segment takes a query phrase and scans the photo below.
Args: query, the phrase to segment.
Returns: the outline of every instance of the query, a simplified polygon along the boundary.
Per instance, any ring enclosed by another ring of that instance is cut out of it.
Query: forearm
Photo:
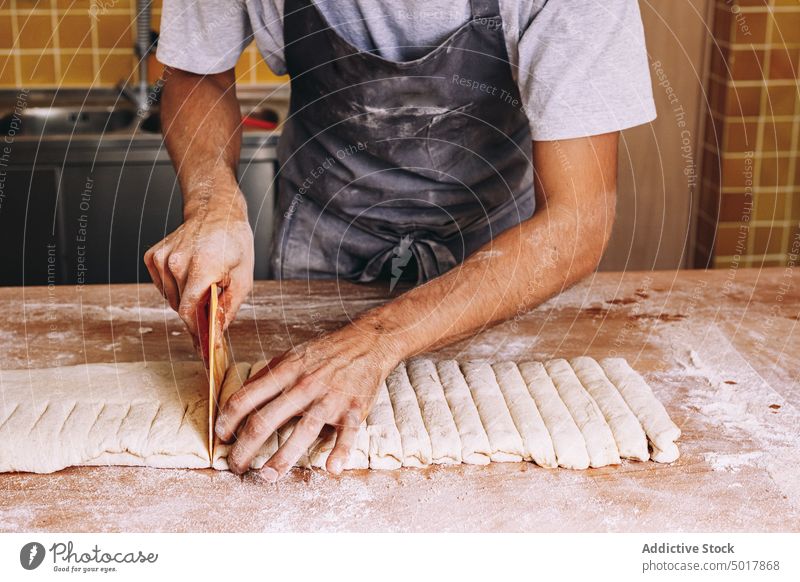
[[[459,267],[364,315],[357,324],[360,328],[374,330],[374,344],[400,359],[468,337],[493,324],[521,315],[590,274],[598,265],[610,237],[615,211],[617,133],[587,138],[542,144],[535,147],[533,156],[537,182],[537,211],[533,217],[501,234],[470,257]]]
[[[244,202],[238,189],[236,174],[239,161],[241,140],[241,115],[235,91],[235,79],[232,70],[215,75],[197,75],[181,71],[175,71],[165,86],[161,104],[161,116],[166,146],[177,172],[183,196],[185,218],[207,210],[211,206],[241,211],[244,207]]]

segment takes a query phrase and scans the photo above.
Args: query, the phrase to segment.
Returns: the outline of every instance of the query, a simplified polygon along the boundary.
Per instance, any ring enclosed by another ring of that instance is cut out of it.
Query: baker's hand
[[[332,426],[337,433],[335,445],[327,461],[327,471],[336,474],[341,473],[355,443],[359,428],[374,403],[380,385],[399,360],[394,350],[354,323],[337,331],[305,343],[273,360],[268,367],[232,395],[220,412],[216,425],[216,435],[225,442],[230,442],[236,434],[236,442],[229,452],[228,465],[234,473],[241,474],[248,470],[256,453],[272,434],[293,417],[301,417],[288,439],[261,469],[261,476],[272,483],[285,474],[308,449],[326,426]]]
[[[197,343],[196,309],[199,301],[205,297],[211,284],[217,282],[223,289],[221,299],[226,315],[226,326],[234,317],[240,305],[252,288],[254,259],[253,236],[247,217],[246,205],[240,191],[226,196],[221,192],[212,207],[209,200],[192,213],[187,213],[185,222],[173,232],[146,252],[144,260],[153,282],[184,322]]]

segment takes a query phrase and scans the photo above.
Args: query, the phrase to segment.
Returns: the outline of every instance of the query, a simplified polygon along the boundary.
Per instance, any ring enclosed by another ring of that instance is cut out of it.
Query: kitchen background
[[[625,131],[621,142],[618,220],[602,269],[628,270],[793,265],[800,250],[800,92],[800,3],[796,0],[640,0],[659,116],[655,123]],[[136,98],[141,49],[137,53],[136,0],[0,0],[0,130],[8,147],[0,150],[0,240],[6,259],[0,269],[0,284],[86,283],[148,280],[140,255],[180,221],[180,194],[159,135],[157,107],[145,112]],[[276,130],[287,108],[287,79],[272,75],[252,44],[244,53],[236,68],[244,114],[252,120],[245,135],[240,173],[259,247],[264,249],[271,229]],[[155,96],[164,72],[151,53],[145,58],[147,79]],[[150,21],[154,39],[159,27],[161,1],[153,1]],[[266,276],[266,256],[257,257],[256,277]],[[119,97],[122,81],[131,99]]]

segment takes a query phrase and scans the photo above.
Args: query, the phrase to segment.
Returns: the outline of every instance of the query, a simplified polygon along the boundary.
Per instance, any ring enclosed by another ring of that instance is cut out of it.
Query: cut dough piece
[[[469,388],[457,362],[450,360],[437,362],[436,366],[444,391],[445,396],[451,411],[460,436],[462,461],[469,464],[482,465],[488,464],[491,460],[491,447]]]
[[[431,443],[423,421],[415,392],[409,381],[405,364],[401,362],[396,369],[389,374],[386,382],[397,425],[401,438],[403,453],[403,466],[410,467],[423,467],[429,465],[432,459]]]
[[[461,368],[470,389],[491,447],[491,460],[497,462],[512,462],[521,461],[525,453],[523,443],[508,409],[492,368],[489,363],[476,361],[462,363]]]
[[[447,403],[435,364],[430,359],[414,358],[407,363],[407,369],[410,381],[416,393],[423,420],[431,442],[432,460],[433,464],[460,464],[462,460],[460,437],[451,412]]]
[[[218,399],[218,410],[221,410],[232,394],[238,391],[243,385],[245,381],[252,373],[252,366],[248,363],[237,363],[229,368],[224,379],[223,384]],[[213,469],[228,470],[227,460],[227,456],[230,451],[232,444],[223,443],[216,438],[214,448],[214,456],[212,465]]]
[[[584,389],[569,363],[563,359],[557,359],[546,362],[545,366],[564,403],[570,412],[576,424],[583,434],[592,467],[600,467],[612,464],[619,464],[621,460],[612,433],[596,403]]]
[[[614,384],[638,419],[645,431],[653,449],[652,459],[658,462],[667,463],[677,460],[679,453],[674,441],[680,437],[681,431],[672,421],[661,403],[641,376],[622,358],[603,358],[601,363],[607,377]]]
[[[591,396],[603,414],[613,434],[620,457],[647,461],[650,455],[647,446],[647,439],[639,422],[617,389],[608,379],[600,366],[594,359],[587,357],[576,357],[569,361],[574,371],[586,390]]]
[[[207,446],[207,410],[208,390],[205,370],[200,362],[143,362],[139,363],[95,364],[32,370],[1,370],[0,376],[0,472],[16,471],[50,473],[73,465],[142,465],[167,468],[197,468],[209,466]]]
[[[368,429],[370,442],[369,447],[369,463],[371,469],[383,469],[387,470],[396,469],[402,466],[403,456],[401,438],[395,422],[394,414],[387,387],[384,381],[379,389],[376,401],[367,419]]]
[[[556,457],[550,435],[537,407],[517,366],[514,362],[501,362],[492,366],[496,375],[498,383],[515,424],[522,439],[525,449],[525,460],[532,460],[541,466],[551,468],[557,467]]]
[[[542,363],[536,362],[524,362],[519,364],[520,371],[536,404],[551,437],[556,458],[559,466],[574,469],[585,469],[589,467],[590,461],[584,438],[563,401]]]
[[[344,466],[344,469],[365,469],[369,468],[369,434],[367,430],[366,422],[361,423],[356,439],[356,443],[347,462]]]

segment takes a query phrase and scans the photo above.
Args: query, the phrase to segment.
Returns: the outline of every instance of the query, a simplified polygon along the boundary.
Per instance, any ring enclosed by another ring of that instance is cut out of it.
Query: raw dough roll
[[[430,464],[432,459],[431,443],[422,418],[417,398],[407,374],[405,364],[402,363],[388,375],[386,382],[397,425],[401,438],[403,453],[403,466],[412,467],[423,467]]]
[[[643,427],[652,446],[652,459],[658,462],[667,463],[677,460],[679,453],[674,441],[680,436],[681,431],[672,421],[663,406],[654,395],[651,389],[638,373],[630,367],[623,358],[606,358],[601,360],[602,366],[608,378],[617,388]]]
[[[461,453],[461,441],[451,412],[447,403],[441,383],[435,365],[430,359],[414,358],[407,363],[407,369],[410,381],[416,393],[425,426],[431,441],[432,459],[433,464],[460,464],[462,460]]]
[[[589,467],[590,461],[584,438],[546,371],[544,365],[538,362],[524,362],[519,364],[520,371],[536,404],[551,437],[557,461],[559,466],[574,469],[585,469]]]
[[[457,362],[453,360],[439,361],[436,366],[444,391],[445,396],[453,416],[460,437],[462,462],[470,464],[481,465],[488,464],[491,460],[491,447],[469,388]]]
[[[497,462],[512,462],[521,461],[525,453],[523,443],[508,409],[492,368],[489,363],[473,361],[461,365],[462,371],[470,389],[491,447],[491,460]]]
[[[614,385],[609,381],[599,364],[594,359],[587,357],[576,357],[569,362],[586,390],[592,397],[603,414],[611,430],[621,457],[647,461],[649,457],[647,438],[638,420]]]
[[[557,359],[546,362],[545,367],[561,397],[571,414],[576,424],[583,434],[592,467],[600,467],[612,464],[620,464],[620,457],[612,433],[596,403],[584,389],[568,362],[563,359]]]
[[[367,419],[368,430],[370,442],[369,447],[369,463],[371,469],[396,469],[402,466],[403,456],[401,438],[395,422],[394,414],[389,396],[388,390],[385,381],[380,386],[375,404]]]
[[[523,441],[525,449],[525,460],[532,460],[541,466],[551,468],[557,467],[556,457],[550,435],[537,407],[515,362],[501,362],[492,366],[497,377],[498,383],[515,424]]]

